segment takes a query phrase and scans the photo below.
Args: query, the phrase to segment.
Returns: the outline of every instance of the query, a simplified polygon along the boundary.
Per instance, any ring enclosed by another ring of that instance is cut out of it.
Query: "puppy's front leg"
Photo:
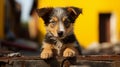
[[[66,46],[68,47],[64,50],[63,55],[65,57],[73,57],[77,55],[78,53],[78,51],[74,48],[76,47],[69,45],[71,46]]]
[[[47,43],[43,43],[43,48],[42,46],[43,49],[40,55],[41,58],[43,59],[47,59],[52,57],[53,56],[52,47],[53,49],[52,45]]]

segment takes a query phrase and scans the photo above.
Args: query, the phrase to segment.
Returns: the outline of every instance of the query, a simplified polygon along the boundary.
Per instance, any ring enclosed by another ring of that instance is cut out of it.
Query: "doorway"
[[[108,42],[110,42],[110,21],[111,13],[100,13],[99,16],[99,43]]]

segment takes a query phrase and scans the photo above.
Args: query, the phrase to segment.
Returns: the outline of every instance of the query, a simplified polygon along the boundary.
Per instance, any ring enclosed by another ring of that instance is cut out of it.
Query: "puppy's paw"
[[[41,53],[40,57],[43,59],[47,59],[52,57],[53,55],[53,53],[51,49],[43,49],[43,51]]]
[[[77,54],[76,53],[73,49],[69,48],[66,48],[64,52],[63,51],[63,56],[66,57],[73,57]]]

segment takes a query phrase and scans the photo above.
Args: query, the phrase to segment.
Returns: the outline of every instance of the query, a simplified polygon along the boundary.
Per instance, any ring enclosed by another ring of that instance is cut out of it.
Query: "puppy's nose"
[[[58,34],[59,37],[62,37],[63,35],[63,31],[59,31]]]

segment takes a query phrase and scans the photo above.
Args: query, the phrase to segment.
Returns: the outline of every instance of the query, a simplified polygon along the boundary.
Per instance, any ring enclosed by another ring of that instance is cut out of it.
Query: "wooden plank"
[[[107,61],[105,60],[110,61],[120,61],[120,55],[87,55],[85,56],[77,56],[77,59],[80,60],[88,60],[101,61]]]
[[[23,60],[15,60],[13,64],[13,67],[49,67],[51,66],[42,60],[28,60],[30,61],[26,60],[22,61]]]
[[[100,61],[120,61],[120,55],[87,55],[85,56],[77,56],[77,60],[79,61],[80,60],[87,60]],[[41,58],[37,56],[22,56],[20,57],[0,57],[0,61],[9,60],[13,59],[16,60],[41,60]],[[56,57],[58,60],[65,59],[64,57]]]
[[[85,56],[77,56],[77,60],[71,60],[71,58],[58,57],[45,60],[42,59],[37,56],[29,56],[13,57],[0,57],[0,67],[3,67],[1,66],[6,67],[62,67],[60,66],[65,67],[116,67],[120,66],[120,55],[89,55]],[[64,64],[63,62],[64,60]]]
[[[78,66],[79,67],[80,66],[84,66],[82,65],[89,67],[119,67],[120,65],[120,61],[81,61],[77,62],[78,64],[74,65],[75,67]]]

